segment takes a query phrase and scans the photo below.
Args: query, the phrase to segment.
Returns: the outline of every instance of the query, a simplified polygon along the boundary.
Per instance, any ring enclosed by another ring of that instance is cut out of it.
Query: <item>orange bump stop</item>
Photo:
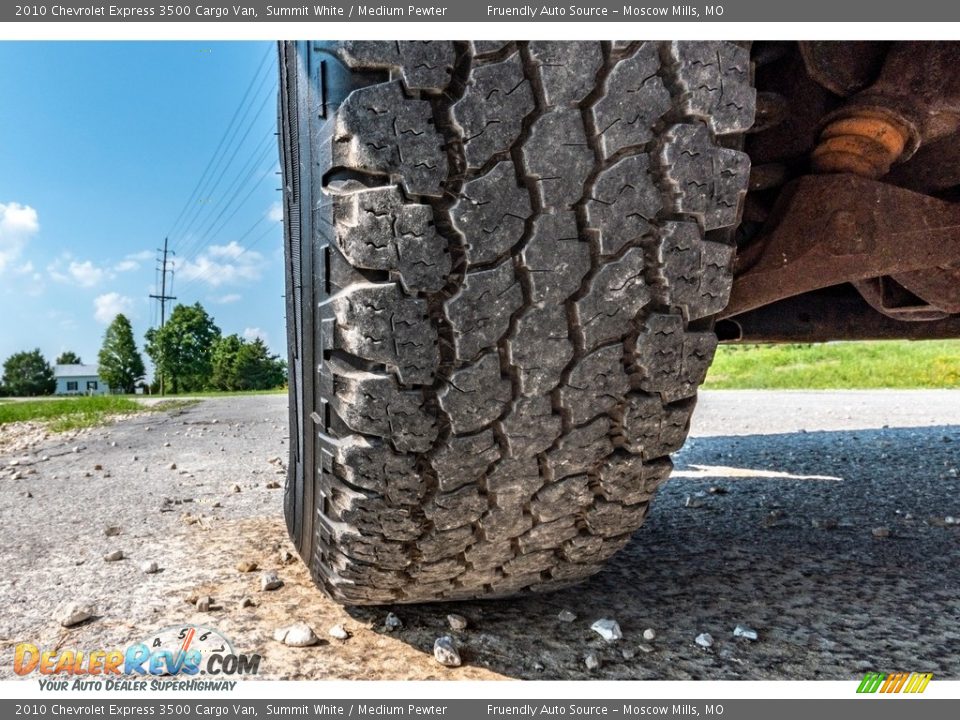
[[[849,173],[877,180],[887,173],[892,165],[903,153],[908,137],[907,130],[888,118],[871,115],[852,115],[832,121],[822,131],[819,145],[812,153],[813,169],[820,173]]]

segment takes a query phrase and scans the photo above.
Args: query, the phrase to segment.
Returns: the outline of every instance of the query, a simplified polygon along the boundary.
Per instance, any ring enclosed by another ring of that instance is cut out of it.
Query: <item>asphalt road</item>
[[[0,645],[28,641],[43,647],[114,648],[151,636],[157,629],[190,622],[220,629],[240,651],[262,653],[261,678],[787,679],[853,679],[868,669],[934,672],[935,677],[960,678],[960,526],[944,520],[960,516],[960,391],[758,392],[703,392],[688,445],[675,458],[677,470],[656,501],[646,525],[602,574],[576,589],[518,600],[391,608],[405,622],[402,630],[387,634],[381,625],[388,608],[344,610],[314,590],[300,561],[282,561],[279,554],[290,549],[282,521],[282,474],[287,445],[285,398],[278,396],[209,399],[179,414],[139,416],[73,436],[52,436],[12,453],[0,432]],[[470,626],[456,635],[466,665],[451,671],[436,664],[429,652],[450,611],[466,616]],[[289,648],[272,640],[274,629],[298,620],[312,625],[323,643],[308,649]],[[56,605],[70,599],[96,603],[97,615],[84,625],[64,630],[55,620]],[[241,560],[276,570],[285,584],[278,591],[260,592],[258,572],[238,572]],[[625,637],[608,645],[589,628],[600,617],[617,619]],[[209,594],[214,607],[203,613],[184,599]],[[757,630],[757,641],[732,637],[737,624]],[[327,630],[340,623],[352,634],[346,641],[329,638]],[[107,563],[102,556],[120,548],[128,559]],[[161,572],[144,575],[140,563],[157,561]],[[601,667],[588,671],[583,658],[593,652]],[[579,615],[571,624],[556,619],[562,609]],[[713,635],[712,648],[694,643],[700,633]],[[10,663],[2,662],[0,677],[12,676]]]

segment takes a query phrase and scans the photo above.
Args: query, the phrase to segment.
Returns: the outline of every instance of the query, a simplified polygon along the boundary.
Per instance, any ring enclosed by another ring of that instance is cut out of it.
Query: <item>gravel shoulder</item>
[[[704,391],[690,442],[676,457],[677,473],[655,502],[647,523],[604,573],[576,589],[513,600],[346,610],[315,590],[301,561],[283,556],[292,551],[282,519],[282,489],[287,451],[285,396],[213,398],[175,413],[150,413],[74,434],[48,436],[35,427],[15,441],[0,434],[0,608],[0,643],[8,653],[21,640],[51,647],[122,647],[161,628],[189,622],[215,627],[232,639],[237,650],[263,654],[260,677],[291,679],[496,679],[851,679],[868,669],[925,671],[960,679],[960,527],[944,519],[960,517],[960,391],[774,392]],[[310,625],[322,641],[312,648],[290,648],[272,640],[275,629],[300,620]],[[92,602],[99,612],[92,620],[67,630],[54,619],[54,609],[65,600]],[[465,661],[461,668],[443,668],[431,656],[435,638],[451,633]],[[600,618],[616,619],[624,638],[608,643],[589,627]],[[278,590],[260,591],[260,570],[275,570],[284,583]],[[214,601],[205,613],[184,599],[208,594]],[[757,641],[732,636],[736,624],[757,630]],[[388,633],[382,624],[391,609],[404,627]],[[447,613],[464,616],[466,629],[450,630]],[[352,635],[344,641],[327,635],[339,623]],[[139,565],[152,560],[161,571],[145,575]],[[127,559],[107,563],[103,556],[118,549]],[[706,649],[694,641],[704,632],[714,639]],[[557,618],[563,610],[578,616],[570,623]],[[255,572],[237,570],[243,562],[258,564]],[[13,675],[9,664],[1,664],[0,678]]]

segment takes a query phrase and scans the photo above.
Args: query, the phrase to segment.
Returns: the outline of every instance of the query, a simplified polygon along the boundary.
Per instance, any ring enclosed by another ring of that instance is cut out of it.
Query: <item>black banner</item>
[[[253,717],[341,718],[391,720],[423,720],[430,718],[457,720],[498,720],[504,718],[519,720],[591,720],[659,718],[721,718],[725,720],[807,720],[812,717],[869,718],[873,720],[896,720],[908,716],[913,720],[955,717],[960,709],[960,701],[871,696],[858,699],[820,700],[757,699],[751,700],[598,700],[580,701],[558,700],[369,700],[253,700],[239,699],[195,700],[182,697],[163,699],[121,700],[102,699],[49,699],[24,701],[0,700],[0,716],[44,719],[64,716],[110,718],[174,717],[184,720]]]
[[[182,697],[151,700],[72,699],[0,700],[0,717],[56,718],[64,716],[110,718],[174,717],[184,720],[252,717],[341,718],[392,720],[424,720],[428,718],[442,718],[450,720],[498,720],[504,718],[519,720],[591,720],[661,718],[721,718],[725,720],[807,720],[812,717],[842,717],[847,719],[898,720],[907,715],[913,720],[956,717],[960,702],[953,700],[886,698],[872,696],[868,698],[843,700],[577,700],[254,700],[238,699],[194,700]]]
[[[833,0],[775,3],[768,0],[726,0],[720,3],[674,4],[648,1],[586,0],[575,2],[539,3],[528,0],[509,0],[490,3],[460,0],[414,0],[406,2],[352,2],[348,0],[322,0],[304,3],[256,0],[246,0],[238,4],[203,2],[164,3],[147,0],[114,0],[106,2],[77,0],[41,1],[25,4],[3,4],[0,8],[0,22],[380,22],[628,22],[635,23],[658,22],[948,22],[960,20],[960,5],[931,0],[914,0],[908,3],[879,0],[869,3],[838,3]]]

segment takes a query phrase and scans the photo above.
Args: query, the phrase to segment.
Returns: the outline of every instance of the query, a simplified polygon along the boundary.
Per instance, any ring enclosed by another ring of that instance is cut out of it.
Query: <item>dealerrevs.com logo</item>
[[[237,681],[228,678],[256,675],[259,669],[261,655],[236,653],[230,640],[216,629],[193,625],[183,625],[163,629],[142,641],[121,649],[97,649],[86,651],[75,649],[44,649],[30,643],[19,643],[14,649],[14,672],[20,676],[40,675],[41,690],[141,690],[153,689],[204,690],[233,689]],[[197,676],[208,676],[201,680]]]

